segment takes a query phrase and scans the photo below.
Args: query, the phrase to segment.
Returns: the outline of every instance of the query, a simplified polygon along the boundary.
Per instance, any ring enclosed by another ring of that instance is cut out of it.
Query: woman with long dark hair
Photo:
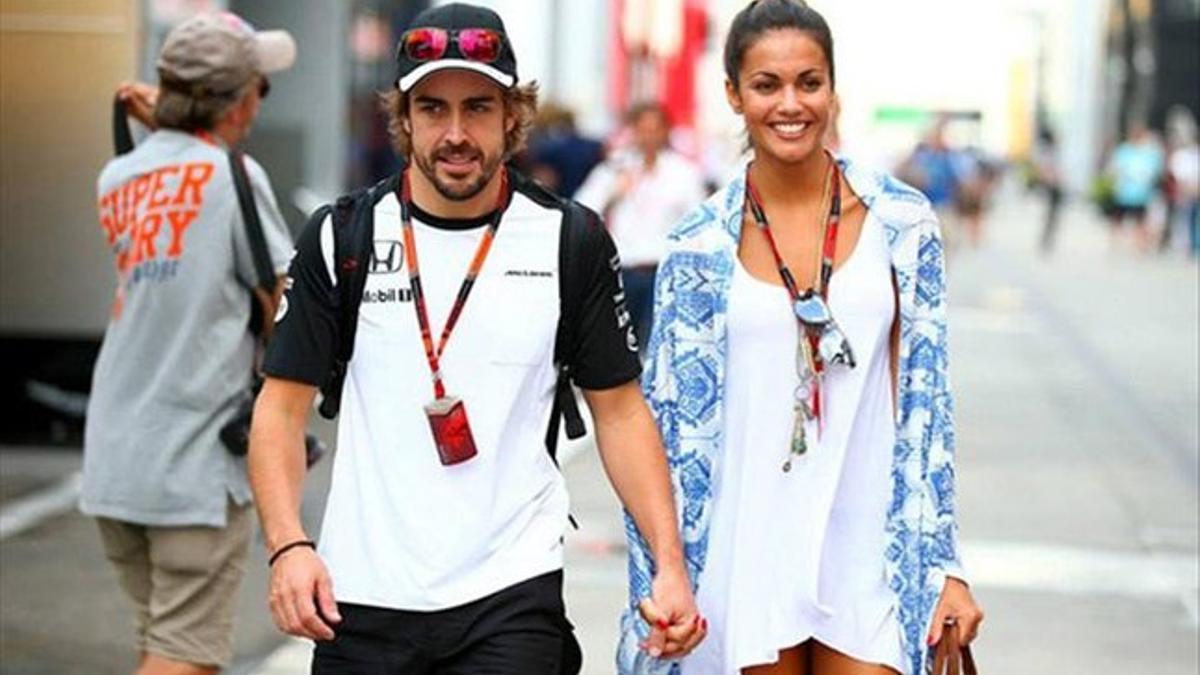
[[[948,385],[942,246],[936,218],[922,194],[893,178],[832,155],[823,144],[836,102],[832,35],[822,16],[798,0],[758,0],[736,15],[725,46],[728,103],[743,118],[753,156],[745,171],[676,226],[657,279],[654,326],[643,385],[665,440],[681,519],[688,567],[710,636],[683,661],[665,661],[638,647],[650,632],[633,607],[648,594],[654,564],[636,527],[629,523],[631,608],[624,617],[618,660],[621,672],[652,672],[840,675],[923,674],[931,651],[951,620],[964,643],[973,640],[983,616],[964,581],[959,562],[955,513],[952,403]]]

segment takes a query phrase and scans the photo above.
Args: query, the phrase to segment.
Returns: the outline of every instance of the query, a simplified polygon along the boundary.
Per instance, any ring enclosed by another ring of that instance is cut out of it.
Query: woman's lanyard
[[[494,215],[478,246],[447,319],[436,349],[432,339],[425,298],[420,280],[417,252],[411,217],[411,189],[408,170],[405,170],[402,178],[400,199],[402,228],[414,306],[428,363],[431,371],[436,400],[444,398],[446,393],[440,369],[440,357],[444,352],[452,331],[460,316],[480,271],[488,255],[497,229],[508,200],[508,181],[506,169],[502,168],[500,175],[500,187]]]
[[[794,276],[783,259],[771,230],[760,196],[751,181],[749,167],[746,174],[746,202],[754,218],[767,240],[777,265],[780,276],[791,297],[794,306],[808,295],[816,292],[823,300],[827,299],[829,283],[832,275],[840,220],[841,202],[840,170],[836,161],[831,156],[829,190],[831,195],[830,208],[822,227],[823,248],[819,272],[814,288],[802,293],[799,289]],[[819,428],[821,412],[820,377],[825,367],[819,351],[820,331],[806,324],[797,317],[802,334],[800,346],[815,381],[812,385],[808,410],[797,410],[798,418],[802,411],[806,417],[817,419]],[[797,419],[797,430],[794,434],[793,449],[794,454],[803,454],[808,447],[803,437],[802,419]],[[790,468],[790,460],[785,466],[785,471]]]

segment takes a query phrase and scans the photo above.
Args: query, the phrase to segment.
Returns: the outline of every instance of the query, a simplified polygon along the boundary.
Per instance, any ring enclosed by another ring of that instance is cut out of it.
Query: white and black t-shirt
[[[562,540],[569,506],[564,481],[543,446],[556,379],[553,357],[559,311],[559,246],[564,204],[520,183],[500,221],[492,248],[440,362],[447,392],[463,399],[479,454],[461,465],[441,465],[423,407],[433,399],[433,387],[413,305],[396,195],[390,192],[374,206],[374,249],[360,311],[354,350],[344,386],[333,479],[321,533],[320,552],[331,572],[337,601],[408,610],[436,610],[461,605],[562,566]],[[337,320],[332,223],[328,217],[302,234],[265,366],[269,376],[323,385],[334,356]],[[641,373],[623,306],[614,244],[598,221],[588,229],[587,259],[579,260],[587,287],[571,297],[587,298],[578,311],[579,348],[571,365],[575,383],[587,389],[607,389],[633,380]],[[432,335],[438,337],[491,215],[470,221],[440,219],[414,208],[413,224]]]

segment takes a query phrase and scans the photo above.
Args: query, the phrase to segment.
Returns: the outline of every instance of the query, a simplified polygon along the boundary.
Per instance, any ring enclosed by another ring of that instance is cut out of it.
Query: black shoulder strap
[[[328,420],[338,416],[346,370],[353,354],[359,310],[373,250],[374,212],[375,203],[394,187],[394,179],[387,179],[368,189],[364,189],[338,198],[331,208],[333,233],[335,274],[337,279],[336,303],[337,313],[337,335],[333,367],[328,380],[322,390],[322,401],[318,409],[319,413]]]
[[[242,153],[237,150],[230,150],[228,154],[237,197],[251,250],[259,288],[272,295],[276,285],[276,277],[271,261],[253,193],[246,170]]]
[[[571,385],[571,363],[577,350],[579,338],[578,332],[579,312],[584,302],[583,291],[587,285],[578,277],[585,272],[581,265],[585,252],[586,232],[591,216],[585,208],[574,202],[568,200],[560,231],[559,254],[559,288],[560,312],[555,341],[554,360],[557,376],[553,404],[545,441],[547,451],[556,464],[560,418],[565,420],[567,438],[576,439],[587,434]]]
[[[134,149],[134,142],[129,124],[126,103],[118,97],[114,97],[112,111],[112,130],[115,155],[123,155]]]

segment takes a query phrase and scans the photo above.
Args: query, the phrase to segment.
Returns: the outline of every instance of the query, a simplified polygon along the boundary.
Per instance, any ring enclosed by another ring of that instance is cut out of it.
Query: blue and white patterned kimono
[[[839,158],[847,182],[885,228],[898,289],[900,322],[898,416],[892,473],[892,499],[888,509],[885,569],[894,597],[910,673],[922,673],[932,665],[924,638],[947,575],[962,578],[955,518],[952,401],[947,375],[947,340],[943,248],[935,215],[923,195],[892,177]],[[724,448],[722,440],[727,333],[728,296],[742,225],[745,181],[743,173],[686,216],[670,234],[668,255],[658,269],[653,327],[643,389],[664,439],[688,572],[694,587],[703,583],[712,507],[712,466]],[[626,513],[629,560],[630,605],[622,616],[617,661],[619,673],[679,673],[677,662],[651,658],[637,646],[650,632],[635,607],[650,594],[654,568],[646,542]]]

